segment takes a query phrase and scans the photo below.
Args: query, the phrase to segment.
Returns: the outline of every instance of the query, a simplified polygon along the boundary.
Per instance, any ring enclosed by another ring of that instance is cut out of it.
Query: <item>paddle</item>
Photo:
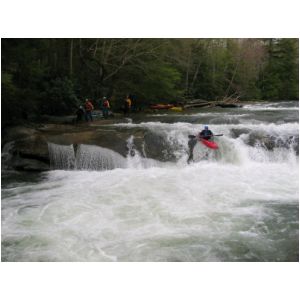
[[[216,136],[223,136],[223,134],[215,134],[211,135],[205,137]],[[188,138],[195,138],[198,136],[192,135],[188,135]]]

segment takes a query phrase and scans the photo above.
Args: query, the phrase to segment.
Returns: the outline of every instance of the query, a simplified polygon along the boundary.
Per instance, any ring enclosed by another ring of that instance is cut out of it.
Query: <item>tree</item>
[[[266,48],[268,52],[267,60],[261,74],[261,80],[260,87],[262,91],[263,98],[274,100],[294,100],[299,99],[298,93],[299,89],[299,70],[298,47],[299,49],[298,39],[269,39],[266,44]]]
[[[131,39],[106,39],[94,38],[90,39],[2,39],[2,103],[7,121],[21,119],[43,113],[50,114],[72,113],[74,106],[87,97],[95,100],[105,96],[110,97],[112,107],[119,107],[127,93],[136,95],[140,106],[146,106],[151,103],[176,101],[191,98],[201,98],[209,100],[221,99],[225,97],[238,96],[242,99],[263,99],[267,100],[298,99],[298,39]]]

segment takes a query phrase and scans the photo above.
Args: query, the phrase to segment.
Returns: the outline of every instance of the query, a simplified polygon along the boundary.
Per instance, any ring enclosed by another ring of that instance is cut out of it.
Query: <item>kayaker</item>
[[[205,129],[201,131],[198,136],[203,139],[209,140],[213,137],[213,133],[210,129],[209,131],[208,125],[205,125],[204,128]]]

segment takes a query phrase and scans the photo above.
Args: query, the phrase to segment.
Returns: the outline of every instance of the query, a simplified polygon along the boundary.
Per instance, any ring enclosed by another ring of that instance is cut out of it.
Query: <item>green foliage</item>
[[[75,93],[74,88],[72,81],[67,78],[57,78],[48,82],[44,83],[43,91],[40,96],[41,97],[40,108],[40,112],[43,114],[56,115],[71,114],[78,105],[79,101]]]
[[[5,124],[13,120],[15,116],[21,117],[21,111],[18,104],[16,100],[16,96],[18,92],[17,88],[14,85],[12,81],[12,75],[8,73],[2,72],[1,76],[2,80],[1,84],[2,96],[2,122]]]
[[[262,80],[261,81],[260,87],[262,91],[263,98],[275,100],[294,100],[299,99],[299,78],[298,39],[273,39],[269,41],[268,48],[268,60],[266,66],[263,70],[261,76]]]
[[[150,65],[145,73],[141,78],[138,85],[136,85],[134,91],[136,90],[138,95],[149,102],[154,103],[176,100],[180,94],[177,84],[180,79],[180,74],[174,67],[167,65]]]
[[[96,100],[105,96],[111,98],[113,107],[118,108],[122,103],[127,93],[135,95],[135,105],[146,106],[151,103],[180,101],[186,98],[200,98],[212,100],[230,96],[238,96],[242,99],[258,99],[273,100],[298,99],[298,47],[298,39],[2,39],[2,120],[6,122],[44,114],[72,114],[75,106],[86,97]]]

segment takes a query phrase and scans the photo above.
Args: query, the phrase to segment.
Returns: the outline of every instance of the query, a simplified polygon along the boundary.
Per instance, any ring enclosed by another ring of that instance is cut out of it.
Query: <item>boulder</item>
[[[44,171],[48,171],[50,170],[50,166],[49,163],[46,163],[38,160],[34,158],[32,159],[28,159],[20,157],[16,157],[13,161],[12,164],[12,168],[21,171],[37,171],[39,172]]]
[[[52,143],[62,145],[74,145],[76,150],[76,145],[83,144],[99,146],[110,149],[120,154],[124,157],[128,154],[128,150],[127,141],[131,135],[130,131],[118,128],[110,127],[111,121],[106,120],[100,124],[94,122],[90,124],[84,124],[79,126],[60,124],[45,124],[36,128],[17,126],[5,130],[2,142],[2,152],[6,152],[1,156],[4,158],[6,167],[20,170],[43,171],[49,169],[50,161],[48,147],[48,143]],[[142,147],[143,133],[138,133],[134,141],[135,145],[138,145],[139,151]]]

